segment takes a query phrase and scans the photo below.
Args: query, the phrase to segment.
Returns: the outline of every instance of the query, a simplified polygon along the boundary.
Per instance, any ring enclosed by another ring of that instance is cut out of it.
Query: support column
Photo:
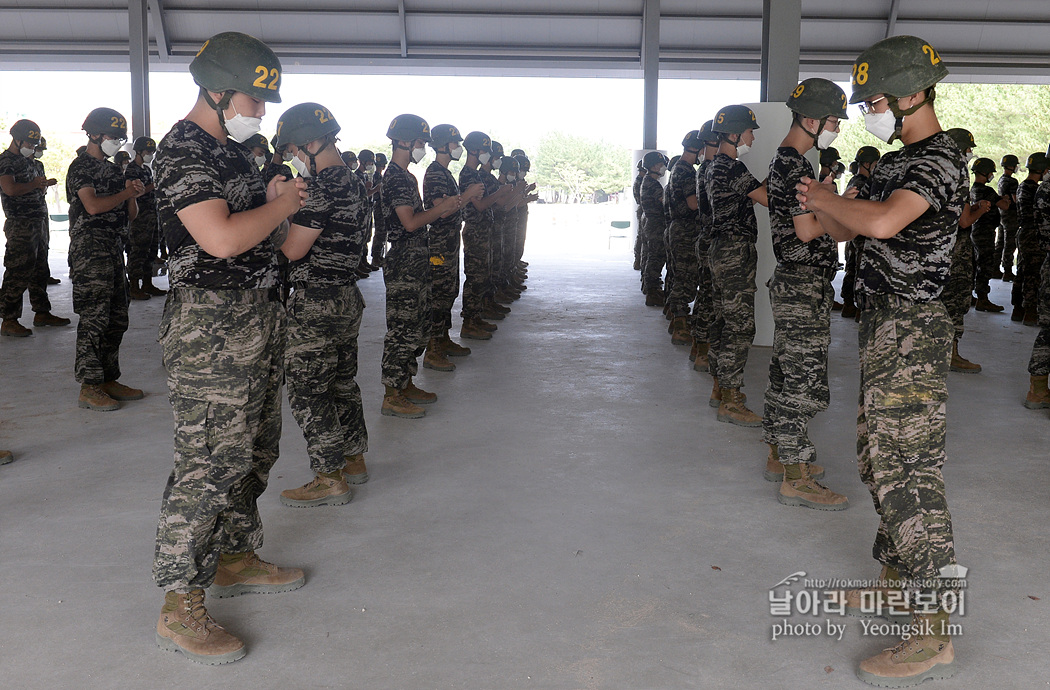
[[[644,0],[641,56],[644,84],[643,137],[643,148],[649,150],[657,148],[657,127],[658,93],[660,46],[660,0]]]
[[[129,0],[129,47],[132,105],[130,135],[132,139],[150,135],[150,127],[149,86],[148,82],[149,74],[149,45],[147,0]]]
[[[762,102],[784,102],[796,86],[799,80],[801,17],[801,0],[763,0],[762,52],[760,97]]]

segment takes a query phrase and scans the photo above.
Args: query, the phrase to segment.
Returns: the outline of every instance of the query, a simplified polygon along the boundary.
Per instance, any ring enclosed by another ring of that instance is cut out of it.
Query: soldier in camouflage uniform
[[[746,397],[742,392],[744,368],[755,333],[754,301],[757,269],[757,221],[753,207],[756,202],[767,206],[767,187],[754,178],[738,157],[748,151],[759,126],[753,112],[744,105],[732,105],[721,109],[715,117],[712,128],[720,140],[719,150],[706,172],[705,184],[712,209],[712,230],[709,257],[712,272],[714,316],[709,332],[713,381],[711,403],[718,406],[717,420],[749,427],[760,427],[763,419],[745,406]]]
[[[1050,375],[1050,181],[1043,181],[1039,186],[1035,195],[1034,201],[1037,230],[1037,251],[1043,258],[1039,273],[1038,302],[1038,321],[1039,331],[1035,340],[1028,368],[1030,376],[1030,388],[1023,405],[1030,409],[1050,408],[1050,390],[1048,390],[1048,375]]]
[[[263,166],[261,170],[265,184],[268,185],[275,177],[282,176],[287,180],[291,180],[293,176],[293,171],[285,164],[293,158],[290,153],[280,146],[275,142],[273,153],[268,162]]]
[[[411,163],[421,161],[425,155],[425,144],[431,140],[430,129],[426,121],[416,115],[404,114],[393,119],[387,131],[393,149],[390,164],[383,178],[383,213],[390,249],[385,258],[384,271],[387,328],[382,357],[382,380],[386,389],[381,411],[383,415],[418,419],[426,414],[421,405],[436,402],[437,396],[419,388],[411,381],[418,369],[417,360],[424,352],[432,327],[430,257],[428,245],[428,224],[453,214],[463,206],[459,195],[444,198],[428,211],[424,209],[416,179],[407,169]]]
[[[41,142],[40,128],[33,121],[22,119],[11,127],[12,143],[0,155],[0,196],[5,217],[4,231],[7,241],[4,259],[5,271],[0,296],[3,320],[0,331],[3,336],[26,337],[33,333],[19,323],[23,305],[23,295],[28,289],[31,306],[34,312],[34,327],[69,325],[70,320],[52,315],[50,302],[46,290],[48,278],[46,234],[47,230],[47,210],[43,192],[57,181],[45,178],[35,163],[36,146]]]
[[[862,248],[864,239],[862,235],[846,243],[845,250],[845,267],[841,291],[843,307],[841,314],[844,318],[854,318],[858,315],[854,299],[855,282],[857,265],[857,258]],[[852,189],[861,187],[870,177],[873,169],[881,155],[877,148],[870,146],[865,146],[858,149],[854,162],[855,170],[853,176],[849,181],[843,194],[850,195],[855,194]]]
[[[1005,308],[991,302],[988,298],[990,290],[989,280],[999,275],[997,267],[998,263],[995,251],[995,237],[999,222],[999,213],[985,213],[975,220],[971,228],[971,238],[975,251],[976,272],[975,287],[978,298],[975,307],[977,311],[1000,312]],[[972,205],[987,200],[990,206],[997,206],[1002,210],[1009,202],[1004,200],[987,184],[996,171],[994,161],[987,158],[978,158],[973,163],[974,182],[970,190],[970,201]]]
[[[156,287],[152,283],[153,260],[157,253],[157,237],[159,225],[157,219],[153,177],[152,170],[148,167],[156,153],[156,143],[150,137],[139,137],[134,143],[133,149],[136,155],[125,170],[125,178],[139,180],[144,186],[145,192],[137,199],[138,214],[129,226],[128,277],[131,285],[129,294],[132,299],[148,299],[152,296],[166,295],[166,291]]]
[[[536,184],[529,182],[525,179],[531,169],[531,160],[522,152],[514,155],[519,165],[519,181],[525,184],[526,195],[519,207],[519,215],[514,258],[514,270],[512,275],[511,298],[516,300],[527,288],[526,284],[528,263],[523,260],[526,240],[529,211],[529,204],[539,199],[539,194],[535,192]]]
[[[535,197],[527,198],[528,193],[534,189],[536,185],[527,183],[522,178],[519,160],[513,156],[506,156],[500,170],[500,182],[513,190],[506,203],[506,213],[503,218],[501,275],[498,288],[489,309],[506,314],[511,310],[502,305],[520,298],[520,287],[524,288],[517,279],[519,269],[518,244],[519,230],[522,224],[522,217],[526,211],[527,203]]]
[[[369,210],[363,184],[345,163],[335,145],[340,126],[329,110],[320,104],[308,102],[287,109],[278,124],[278,142],[287,147],[308,182],[309,196],[303,208],[294,215],[282,251],[288,258],[292,292],[287,304],[287,335],[284,361],[290,407],[306,439],[310,465],[316,477],[304,486],[281,492],[281,503],[295,508],[347,504],[353,497],[348,483],[361,484],[369,479],[363,455],[367,450],[367,437],[360,390],[355,378],[358,370],[358,337],[365,303],[356,283],[356,270],[361,254],[364,222]]]
[[[376,268],[384,267],[388,241],[382,199],[383,193],[382,182],[388,162],[387,156],[379,151],[375,156],[375,168],[372,174],[375,184],[373,196],[373,222],[374,231],[372,241],[372,258],[371,265]]]
[[[645,247],[645,259],[642,270],[643,290],[646,296],[646,306],[664,306],[665,300],[662,276],[666,260],[666,249],[664,239],[667,222],[663,200],[663,188],[661,180],[668,167],[668,158],[657,150],[646,154],[642,160],[647,173],[642,183],[640,192],[643,217],[643,232]]]
[[[1002,271],[1002,278],[1004,282],[1012,282],[1014,275],[1013,271],[1016,248],[1016,236],[1018,227],[1017,200],[1018,181],[1014,176],[1019,165],[1018,157],[1010,153],[1002,157],[1000,165],[1003,169],[1003,174],[1000,178],[997,189],[1000,197],[1008,202],[1008,207],[999,209],[1000,221],[1000,227],[996,241],[996,255]]]
[[[464,258],[464,280],[462,302],[462,320],[461,338],[481,340],[491,339],[496,326],[482,319],[491,264],[491,235],[493,222],[492,207],[500,198],[500,193],[489,194],[486,186],[486,195],[467,204],[463,212],[464,224],[462,235]],[[477,183],[485,184],[479,168],[491,162],[491,141],[487,135],[479,131],[469,132],[463,142],[467,155],[466,161],[460,172],[458,183],[460,189],[466,189]]]
[[[636,233],[634,245],[634,270],[638,271],[642,270],[644,245],[642,229],[643,210],[642,212],[640,192],[642,183],[647,173],[643,165],[642,159],[639,159],[636,166],[637,173],[632,188],[635,204],[636,226]]]
[[[366,197],[369,209],[368,215],[365,224],[365,230],[364,243],[362,247],[362,260],[358,274],[362,275],[364,270],[371,271],[380,270],[380,266],[367,263],[368,242],[372,241],[374,227],[373,216],[379,192],[379,181],[375,174],[375,152],[363,148],[356,157],[357,169],[351,168],[364,185],[366,190]]]
[[[300,588],[306,581],[301,569],[279,567],[261,560],[256,553],[263,543],[263,528],[257,504],[279,453],[283,367],[284,309],[279,296],[276,249],[287,230],[286,219],[299,210],[306,195],[304,180],[273,181],[266,187],[251,154],[241,143],[256,132],[267,102],[280,102],[281,65],[275,54],[259,40],[233,31],[210,37],[190,65],[190,72],[201,89],[192,110],[161,140],[155,166],[159,218],[170,247],[170,288],[159,331],[174,417],[174,466],[165,489],[158,524],[153,577],[166,594],[156,628],[156,644],[204,664],[224,664],[245,656],[244,643],[215,622],[204,607],[204,590],[218,598],[250,593],[278,593]]]
[[[667,191],[669,202],[671,222],[669,232],[668,254],[675,257],[675,281],[668,297],[668,311],[672,319],[671,327],[672,343],[693,346],[690,306],[696,299],[699,280],[699,270],[696,247],[699,236],[699,216],[696,185],[696,166],[700,151],[706,148],[699,129],[687,133],[683,140],[683,152],[672,169]]]
[[[506,185],[502,177],[503,166],[506,156],[502,145],[499,141],[491,140],[491,157],[488,163],[482,164],[478,170],[485,187],[485,195],[499,199],[490,208],[492,215],[492,225],[489,235],[489,248],[490,254],[489,273],[486,283],[486,292],[481,313],[482,318],[488,320],[503,320],[510,309],[496,303],[497,295],[503,286],[504,240],[507,217],[513,204],[511,197],[515,190],[513,185]]]
[[[884,687],[906,687],[933,678],[948,678],[954,673],[954,653],[947,627],[949,602],[942,598],[958,593],[954,580],[939,578],[944,568],[955,566],[954,544],[942,473],[945,456],[947,383],[953,325],[939,297],[948,279],[952,245],[963,204],[959,181],[966,174],[962,154],[948,135],[942,132],[933,107],[933,88],[948,73],[935,49],[920,38],[897,35],[877,43],[859,56],[853,67],[853,103],[862,103],[867,129],[889,143],[899,137],[905,146],[884,155],[856,199],[842,198],[814,180],[803,179],[799,200],[836,239],[844,240],[861,233],[867,237],[859,262],[856,296],[860,310],[859,347],[861,377],[858,422],[858,465],[881,519],[872,553],[883,566],[882,578],[903,589],[922,632],[861,663],[857,675],[864,681]],[[847,606],[863,592],[845,592]],[[927,605],[920,594],[937,602]]]
[[[423,361],[423,367],[441,371],[452,371],[456,366],[447,358],[470,355],[470,349],[451,341],[449,334],[452,324],[452,308],[459,291],[459,260],[463,212],[459,209],[445,218],[439,218],[430,224],[429,234],[430,268],[431,272],[432,328]],[[437,158],[428,168],[423,179],[423,204],[425,209],[432,209],[445,198],[460,195],[460,189],[448,166],[452,160],[461,160],[465,149],[461,144],[463,139],[458,129],[451,124],[440,124],[431,129],[431,144]],[[477,182],[463,192],[462,199],[466,204],[484,193],[484,184]]]
[[[76,219],[70,228],[69,262],[75,312],[80,316],[77,330],[75,376],[81,387],[78,404],[82,408],[103,411],[118,410],[120,401],[137,400],[144,397],[143,391],[120,384],[119,347],[128,326],[128,292],[123,255],[127,224],[137,216],[136,200],[145,190],[139,180],[126,179],[118,166],[108,160],[123,145],[126,135],[126,121],[117,111],[107,108],[98,108],[90,112],[82,127],[89,137],[86,153],[72,161],[67,172],[67,187],[73,194],[69,217]]]
[[[700,135],[704,142],[704,156],[697,169],[695,182],[698,217],[697,241],[694,247],[698,268],[697,275],[698,287],[696,300],[693,307],[693,321],[691,331],[694,343],[690,356],[695,371],[706,372],[710,369],[709,354],[709,328],[713,318],[713,289],[709,256],[712,215],[711,207],[706,188],[706,172],[718,150],[719,141],[712,129],[713,120],[707,120],[700,129]]]
[[[1050,167],[1050,159],[1040,151],[1030,155],[1027,161],[1028,177],[1018,185],[1018,213],[1019,225],[1017,238],[1018,260],[1018,269],[1011,293],[1011,302],[1013,306],[1011,321],[1022,321],[1027,325],[1035,325],[1037,321],[1037,305],[1039,289],[1039,273],[1043,257],[1039,247],[1039,235],[1035,201],[1037,191],[1041,181]]]
[[[47,273],[46,285],[58,285],[61,281],[51,275],[48,257],[50,238],[50,218],[46,198],[46,188],[40,188],[35,193],[43,218],[42,241],[42,256],[39,260],[43,262]],[[55,178],[48,178],[43,164],[41,160],[47,149],[46,140],[42,135],[35,149],[33,164],[36,172],[36,176],[46,178],[51,186],[58,183]]]
[[[768,195],[772,242],[777,264],[768,286],[775,328],[763,417],[764,439],[769,448],[764,478],[773,481],[782,480],[777,497],[781,504],[824,510],[842,510],[849,507],[848,499],[816,481],[824,471],[813,463],[817,452],[807,433],[810,420],[829,406],[828,355],[831,340],[830,319],[834,294],[831,283],[837,264],[837,245],[811,213],[800,207],[795,188],[802,178],[813,178],[813,165],[803,156],[814,147],[825,150],[837,136],[840,120],[846,119],[846,95],[837,85],[825,79],[811,78],[799,84],[785,103],[794,115],[791,127],[769,166]]]

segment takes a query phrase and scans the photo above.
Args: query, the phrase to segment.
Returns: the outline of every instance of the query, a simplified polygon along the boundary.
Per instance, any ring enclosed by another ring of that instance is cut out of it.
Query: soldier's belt
[[[215,305],[268,303],[280,300],[280,291],[277,287],[261,289],[215,289],[193,288],[176,288],[170,292],[175,301],[186,303]]]
[[[899,296],[894,294],[855,294],[855,305],[861,310],[881,309],[899,307],[907,307],[918,303],[917,301]]]
[[[833,279],[837,269],[833,266],[823,267],[814,266],[800,263],[780,262],[777,267],[780,271],[784,272],[817,276],[821,277],[829,281]]]

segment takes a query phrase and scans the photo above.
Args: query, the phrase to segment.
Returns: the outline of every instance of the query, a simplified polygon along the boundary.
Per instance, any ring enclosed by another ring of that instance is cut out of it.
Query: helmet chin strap
[[[229,137],[229,133],[226,127],[226,122],[224,114],[225,109],[229,107],[234,91],[230,90],[225,91],[219,101],[215,102],[211,97],[209,92],[201,86],[201,93],[208,105],[217,113],[220,125],[224,133]]]
[[[932,104],[935,99],[935,86],[928,87],[928,95],[918,103],[909,108],[901,110],[898,106],[899,98],[887,98],[888,105],[895,118],[895,128],[894,133],[888,143],[890,143],[901,138],[904,117],[912,114],[928,103]]]
[[[310,153],[308,149],[304,147],[299,148],[307,155],[309,161],[309,169],[312,177],[316,175],[316,156],[320,155],[328,146],[334,144],[334,142],[331,138],[327,137],[324,143],[316,153]]]

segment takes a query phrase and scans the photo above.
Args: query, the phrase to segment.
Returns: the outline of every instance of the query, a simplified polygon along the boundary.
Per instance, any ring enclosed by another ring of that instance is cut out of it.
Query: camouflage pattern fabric
[[[521,207],[517,206],[509,209],[505,217],[503,231],[503,254],[501,278],[501,287],[506,287],[510,285],[512,272],[516,268],[517,254],[517,237],[522,211]]]
[[[343,165],[334,165],[323,169],[307,183],[309,196],[304,205],[293,217],[292,224],[321,231],[308,252],[303,258],[290,262],[289,277],[294,287],[348,286],[354,283],[364,240],[363,231],[366,217],[369,211],[364,186],[354,173]]]
[[[70,222],[70,242],[78,235],[88,235],[103,243],[117,247],[122,252],[127,234],[128,218],[128,203],[121,204],[109,211],[98,214],[87,214],[79,195],[79,190],[91,187],[98,198],[121,193],[125,188],[125,181],[121,167],[106,159],[97,159],[90,155],[86,154],[75,158],[67,170],[67,189],[72,192],[70,206]]]
[[[898,569],[905,580],[920,579],[933,585],[925,590],[940,595],[953,591],[937,578],[941,567],[956,563],[951,519],[947,504],[942,469],[945,459],[947,385],[953,326],[940,300],[915,303],[889,296],[876,300],[878,305],[860,312],[859,347],[861,380],[858,416],[858,464],[861,478],[870,491],[880,521],[872,554],[882,564]]]
[[[643,228],[646,260],[642,268],[643,274],[642,278],[646,292],[660,292],[663,288],[662,274],[666,261],[666,250],[664,239],[667,223],[663,203],[663,188],[660,182],[650,174],[643,181],[641,188],[642,207],[644,219]]]
[[[382,262],[386,254],[388,237],[382,211],[383,205],[383,190],[380,183],[380,188],[373,197],[373,225],[374,231],[372,237],[372,263]]]
[[[418,359],[424,351],[432,330],[432,317],[430,293],[430,254],[425,236],[392,242],[386,257],[383,271],[386,288],[386,313],[387,331],[384,341],[382,360],[382,384],[401,390],[418,371]]]
[[[952,253],[949,280],[940,297],[953,323],[955,339],[960,339],[964,333],[964,318],[971,308],[974,268],[974,252],[969,230],[960,227]]]
[[[696,245],[700,230],[699,211],[689,208],[689,200],[696,198],[696,170],[692,164],[680,159],[671,171],[671,177],[666,190],[671,221],[668,231],[669,243],[667,247],[668,256],[673,257],[674,278],[668,300],[673,317],[690,316],[690,305],[696,300],[699,281],[699,269]]]
[[[256,502],[266,488],[270,471],[278,457],[281,428],[281,384],[283,376],[284,308],[276,298],[277,290],[213,290],[177,288],[169,293],[159,332],[174,418],[174,467],[165,488],[158,526],[153,575],[158,585],[168,591],[207,587],[212,583],[220,554],[258,550],[263,544],[263,526]]]
[[[714,318],[713,305],[713,289],[709,257],[712,217],[712,213],[706,186],[706,172],[712,161],[702,160],[697,168],[695,182],[697,203],[698,223],[697,239],[694,245],[698,268],[697,279],[697,296],[693,306],[693,316],[691,331],[694,340],[699,343],[709,342],[708,329]]]
[[[1004,272],[1012,271],[1014,264],[1016,248],[1016,237],[1019,224],[1016,199],[1019,183],[1012,175],[1004,174],[998,182],[998,193],[1000,197],[1010,199],[1010,206],[1006,209],[998,209],[1000,217],[1000,225],[996,240],[996,250],[997,259]]]
[[[23,295],[28,289],[32,310],[37,313],[50,312],[51,304],[46,291],[46,280],[49,275],[43,223],[41,219],[28,219],[8,218],[4,224],[4,232],[7,240],[4,258],[4,273],[2,287],[0,291],[0,307],[3,319],[17,319],[21,317],[23,308]]]
[[[11,196],[0,191],[0,204],[7,219],[31,219],[39,221],[42,213],[46,211],[46,207],[42,208],[43,190],[35,190],[19,196]],[[25,184],[31,182],[40,175],[34,160],[23,156],[19,153],[6,149],[0,155],[0,176],[11,176],[16,184]]]
[[[974,183],[970,190],[970,203],[975,204],[986,199],[992,205],[991,209],[979,217],[971,227],[971,238],[975,252],[975,264],[976,268],[975,289],[978,297],[987,298],[990,291],[990,282],[999,263],[995,249],[996,230],[999,224],[999,215],[995,206],[1000,199],[999,195],[988,185],[981,183]]]
[[[293,170],[287,165],[283,163],[274,163],[270,161],[261,170],[263,177],[264,185],[268,186],[271,181],[279,175],[289,179],[293,179],[295,175]]]
[[[216,289],[263,289],[278,286],[278,275],[275,249],[271,238],[236,256],[226,259],[214,257],[199,247],[178,217],[177,212],[199,202],[223,198],[232,214],[265,204],[265,187],[262,175],[255,166],[251,151],[229,139],[225,146],[190,120],[182,120],[176,124],[160,142],[154,164],[159,222],[169,249],[169,282],[172,287],[190,287]]]
[[[129,279],[147,279],[152,276],[154,249],[158,226],[155,192],[151,191],[144,194],[137,199],[138,211],[137,217],[130,223],[128,233],[129,237],[127,267]],[[124,173],[126,181],[132,179],[141,181],[147,187],[154,182],[153,174],[149,166],[137,164],[133,159],[128,165]]]
[[[821,269],[800,264],[780,264],[776,267],[768,285],[774,321],[774,334],[768,385],[765,396],[763,420],[764,441],[778,445],[780,461],[785,464],[815,461],[816,450],[808,435],[808,424],[817,413],[827,409],[830,399],[828,376],[828,355],[830,343],[830,317],[834,294],[830,281],[831,268]],[[770,189],[775,185],[771,176]]]
[[[1026,179],[1020,183],[1018,194],[1018,209],[1019,225],[1017,239],[1018,256],[1016,277],[1011,292],[1011,302],[1013,306],[1023,309],[1035,309],[1038,301],[1039,280],[1038,275],[1044,254],[1039,247],[1039,222],[1036,216],[1036,196],[1041,183]]]
[[[492,220],[489,231],[488,242],[488,250],[489,254],[488,261],[489,272],[484,282],[485,298],[490,300],[494,297],[496,289],[495,278],[498,274],[502,261],[502,236],[500,232],[502,225],[503,208],[497,204],[489,208]],[[485,196],[489,196],[499,191],[502,185],[491,171],[486,171],[482,167],[479,171],[480,181],[485,185]],[[462,185],[461,177],[461,188],[467,188]]]
[[[372,239],[374,226],[373,218],[376,204],[374,203],[375,197],[370,194],[373,187],[373,175],[366,172],[360,167],[352,173],[360,182],[364,190],[367,208],[366,215],[363,225],[363,242],[361,248],[359,265],[367,264],[368,244]]]
[[[663,235],[663,242],[665,254],[665,268],[664,291],[668,298],[674,290],[675,274],[675,257],[671,250],[671,242],[672,226],[674,222],[671,216],[670,204],[669,185],[665,185],[663,189],[662,200],[664,212],[665,223]]]
[[[742,388],[744,369],[755,334],[754,300],[756,291],[757,251],[754,242],[746,237],[728,235],[712,238],[709,255],[713,284],[714,320],[708,330],[710,348],[709,359],[712,363],[712,375],[718,377],[721,388]]]
[[[635,204],[636,226],[637,230],[635,238],[634,249],[634,253],[635,263],[640,264],[643,243],[642,222],[642,217],[643,213],[641,205],[640,191],[642,182],[646,174],[645,170],[641,170],[637,174],[632,187]]]
[[[754,203],[748,195],[760,187],[761,183],[751,175],[744,164],[723,153],[719,153],[712,160],[710,165],[705,172],[705,184],[712,211],[712,220],[711,233],[712,238],[735,236],[747,238],[753,243],[757,240],[757,221],[754,210]]]
[[[855,284],[858,258],[863,246],[865,238],[860,235],[845,244],[844,258],[845,264],[841,290],[841,297],[844,304],[855,306]],[[855,187],[859,188],[866,184],[869,178],[865,175],[857,174],[852,177],[847,184],[847,190]]]
[[[311,469],[316,473],[338,471],[345,463],[344,456],[367,452],[368,444],[360,389],[356,381],[358,366],[358,339],[365,303],[357,285],[296,288],[289,298],[285,364],[289,400],[293,415],[305,435]]]
[[[459,292],[459,260],[462,222],[462,212],[458,211],[446,218],[440,219],[430,225],[429,233],[432,315],[432,336],[442,335],[452,328],[452,309]],[[442,198],[460,195],[460,189],[452,173],[435,160],[428,168],[423,181],[423,201],[425,209],[432,209]]]
[[[892,238],[884,239],[866,238],[858,263],[857,294],[858,303],[866,295],[893,294],[917,302],[935,300],[947,284],[953,240],[965,198],[960,192],[959,179],[967,174],[961,153],[947,134],[940,132],[922,141],[890,152],[881,158],[868,184],[862,188],[857,198],[884,201],[897,189],[907,189],[921,196],[931,207],[925,213]]]
[[[795,233],[794,217],[809,214],[797,200],[795,186],[804,177],[814,177],[813,165],[792,147],[779,147],[770,163],[768,183],[772,247],[778,262],[807,265],[823,269],[831,269],[837,266],[837,248],[834,240],[825,234],[808,242],[802,242]]]
[[[1034,343],[1028,369],[1031,376],[1047,376],[1050,372],[1050,254],[1047,254],[1041,267],[1040,274],[1041,279],[1039,291],[1038,320],[1039,330]]]
[[[492,224],[491,209],[479,210],[471,203],[462,210],[465,223],[462,233],[464,274],[462,305],[462,318],[466,320],[478,317],[482,311],[484,299],[487,293],[487,283],[490,270],[491,256],[490,239]],[[482,183],[482,179],[478,170],[465,165],[460,171],[459,188],[466,189],[473,184]]]

